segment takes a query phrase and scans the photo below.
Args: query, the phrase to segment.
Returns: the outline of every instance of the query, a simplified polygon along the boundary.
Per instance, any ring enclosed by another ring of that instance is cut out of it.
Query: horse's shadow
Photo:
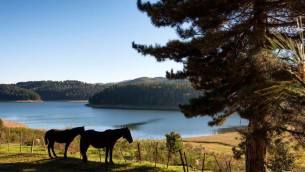
[[[91,161],[88,161],[88,163],[83,163],[80,159],[74,158],[69,158],[64,160],[63,158],[57,158],[55,159],[44,159],[35,161],[27,162],[22,162],[2,164],[0,166],[0,171],[11,172],[27,171],[34,172],[55,172],[53,171],[60,172],[86,172],[86,171],[90,172],[113,171],[118,171],[126,172],[133,171],[131,172],[144,171],[155,171],[156,169],[152,167],[146,166],[142,166],[134,167],[127,163],[126,164],[122,164],[108,165],[104,163]]]

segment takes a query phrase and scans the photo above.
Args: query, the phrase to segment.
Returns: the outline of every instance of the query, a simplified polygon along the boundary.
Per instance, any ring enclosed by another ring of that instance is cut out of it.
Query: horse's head
[[[129,129],[129,128],[128,129],[127,127],[122,129],[123,131],[123,138],[125,139],[130,143],[134,142],[133,141],[133,137],[132,139],[131,133]]]

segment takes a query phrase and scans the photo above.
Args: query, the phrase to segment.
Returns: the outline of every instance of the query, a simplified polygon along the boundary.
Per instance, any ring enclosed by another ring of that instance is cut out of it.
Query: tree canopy
[[[25,100],[40,100],[40,96],[36,93],[30,90],[17,87],[13,85],[0,84],[0,101],[8,101]]]
[[[200,94],[192,88],[189,82],[185,81],[176,81],[176,82],[165,80],[156,80],[146,79],[144,80],[137,80],[126,82],[120,83],[107,88],[91,97],[89,100],[90,105],[111,106],[122,106],[137,107],[158,108],[167,109],[165,108],[173,109],[177,109],[179,105],[187,103],[190,99],[195,97]]]
[[[23,88],[32,90],[36,92],[40,95],[43,100],[88,100],[89,97],[100,91],[105,88],[104,87],[104,86],[100,84],[92,84],[86,83],[79,81],[75,81],[69,80],[71,81],[38,81],[20,82],[15,85],[22,88]]]
[[[294,40],[299,39],[299,33],[305,31],[296,25],[296,17],[305,16],[305,1],[301,0],[219,0],[161,0],[153,3],[137,0],[138,9],[147,14],[156,27],[171,27],[176,30],[179,38],[175,40],[171,40],[164,45],[145,45],[133,43],[133,48],[144,55],[153,55],[159,62],[168,59],[183,63],[184,67],[182,71],[174,72],[167,72],[167,77],[173,79],[189,79],[196,90],[204,90],[204,94],[200,97],[192,100],[189,104],[181,106],[181,109],[187,117],[208,115],[212,117],[211,125],[220,125],[231,115],[236,112],[243,118],[249,120],[249,125],[246,134],[246,171],[265,171],[265,159],[267,146],[273,135],[288,131],[293,134],[302,135],[304,123],[305,90],[304,92],[305,81],[302,73],[305,68],[300,65],[303,61],[294,62],[275,53],[277,49],[271,48],[268,39],[273,39],[274,35],[279,34]]]

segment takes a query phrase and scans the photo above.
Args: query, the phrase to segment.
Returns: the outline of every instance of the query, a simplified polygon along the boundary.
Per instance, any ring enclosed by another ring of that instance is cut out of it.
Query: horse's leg
[[[50,143],[46,146],[48,146],[48,154],[50,158],[53,158],[50,151],[51,147]]]
[[[106,153],[105,160],[105,164],[108,164],[108,158],[109,148],[110,147],[106,146]]]
[[[83,162],[87,163],[85,162],[87,162],[87,158],[86,154],[88,147],[89,149],[89,144],[84,141],[85,140],[81,138],[80,145],[80,150],[83,160]]]
[[[115,146],[110,146],[110,156],[109,154],[110,158],[110,164],[114,164],[112,159],[113,147]]]
[[[67,142],[65,146],[64,157],[66,160],[67,156],[67,151],[69,146],[71,142]]]
[[[86,154],[87,150],[89,147],[89,145],[83,145],[86,146],[82,148],[81,152],[82,158],[83,156],[83,160],[86,164],[88,160],[88,159]]]
[[[54,150],[54,144],[55,142],[54,141],[50,143],[51,145],[51,149],[53,153],[53,154],[55,157],[56,159],[57,157],[57,156]]]

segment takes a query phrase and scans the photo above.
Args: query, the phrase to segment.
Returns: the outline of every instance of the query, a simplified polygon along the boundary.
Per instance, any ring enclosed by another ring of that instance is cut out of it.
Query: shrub
[[[274,143],[272,143],[268,151],[270,155],[268,159],[269,159],[267,167],[273,172],[291,171],[294,165],[295,158],[293,154],[289,152],[289,144],[282,141],[278,139],[279,140],[275,140]]]

